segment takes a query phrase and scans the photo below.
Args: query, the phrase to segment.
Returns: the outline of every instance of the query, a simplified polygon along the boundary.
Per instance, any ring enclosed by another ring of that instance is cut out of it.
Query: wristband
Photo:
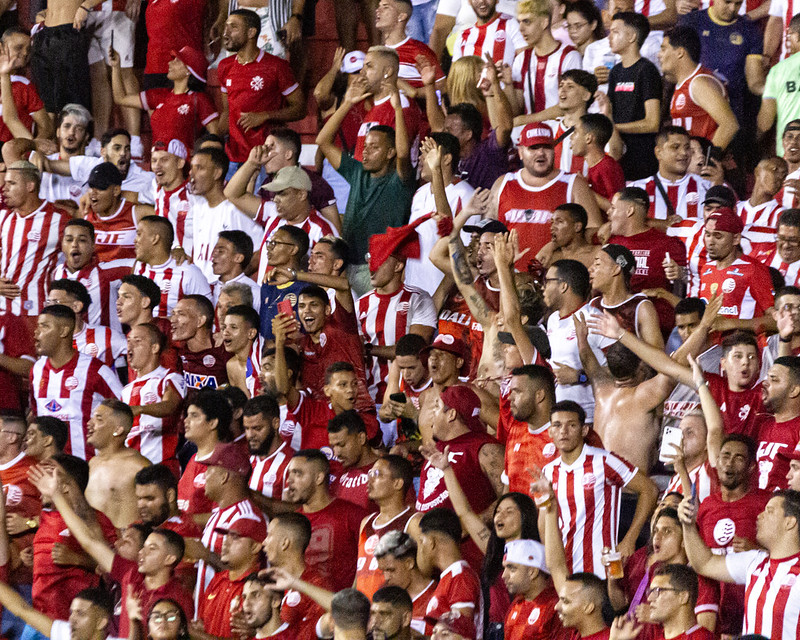
[[[783,343],[789,343],[793,340],[792,339],[790,336],[788,339],[784,339],[784,338],[779,336],[779,341]]]
[[[588,377],[584,371],[580,371],[578,377],[578,384],[585,385],[588,381]]]
[[[87,12],[87,14],[91,11],[83,5],[79,5],[78,9],[82,9]]]

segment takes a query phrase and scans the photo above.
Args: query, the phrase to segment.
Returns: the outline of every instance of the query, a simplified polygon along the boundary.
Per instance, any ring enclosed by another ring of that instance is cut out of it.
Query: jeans
[[[413,11],[406,28],[406,34],[411,38],[427,44],[430,38],[432,32],[439,0],[427,0],[429,1],[413,6]]]

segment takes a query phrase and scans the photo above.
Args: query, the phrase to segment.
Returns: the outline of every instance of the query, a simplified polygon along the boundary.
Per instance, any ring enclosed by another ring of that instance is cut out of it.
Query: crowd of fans
[[[693,640],[800,637],[800,19],[791,0],[345,0],[332,3],[339,48],[327,60],[315,35],[317,3],[303,0],[53,0],[18,4],[0,1],[0,482],[0,635],[6,640],[433,639]]]

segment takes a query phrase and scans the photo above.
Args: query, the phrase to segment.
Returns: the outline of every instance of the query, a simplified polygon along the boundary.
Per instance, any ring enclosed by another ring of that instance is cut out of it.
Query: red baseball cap
[[[249,477],[251,472],[251,468],[249,456],[243,445],[236,443],[218,443],[210,456],[203,460],[196,460],[197,463],[209,466],[217,466],[242,476]]]
[[[709,215],[705,225],[712,221],[715,221],[715,230],[737,234],[741,234],[744,229],[744,225],[740,217],[729,207],[721,207]]]
[[[548,145],[553,146],[554,140],[552,129],[546,124],[538,122],[525,125],[520,134],[519,145],[528,147],[536,145]]]
[[[450,353],[463,360],[463,362],[460,373],[465,376],[469,370],[469,352],[464,341],[451,335],[439,333],[436,337],[433,343],[420,351],[420,358],[427,368],[428,358],[432,350],[440,350]]]
[[[242,537],[246,537],[260,543],[266,538],[267,532],[267,526],[263,518],[258,518],[250,516],[242,516],[227,527],[225,528],[215,528],[215,532],[225,535],[229,533],[235,533]]]
[[[467,385],[459,384],[446,388],[440,395],[441,401],[445,407],[455,410],[461,419],[471,431],[485,431],[486,427],[480,418],[481,401],[477,394]]]
[[[208,62],[204,54],[196,49],[188,46],[184,46],[178,51],[172,50],[171,55],[175,58],[177,58],[186,65],[191,75],[203,83],[207,82],[206,77]]]
[[[467,640],[474,640],[476,637],[476,629],[474,621],[471,617],[461,615],[456,611],[448,611],[440,616],[438,620],[432,617],[426,617],[426,621],[433,626],[441,625],[451,632],[456,634]]]

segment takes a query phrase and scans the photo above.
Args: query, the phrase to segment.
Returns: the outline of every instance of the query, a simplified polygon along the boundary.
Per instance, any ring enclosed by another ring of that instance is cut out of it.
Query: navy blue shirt
[[[744,93],[747,89],[745,74],[745,61],[748,55],[761,55],[763,48],[763,39],[756,25],[747,16],[738,16],[734,22],[726,24],[713,20],[708,9],[701,11],[696,10],[679,17],[678,25],[694,28],[701,40],[701,64],[714,72],[720,80],[726,84],[732,110],[741,124],[743,120],[744,106]]]
[[[272,329],[272,321],[274,317],[278,315],[278,303],[285,299],[290,301],[296,316],[299,293],[309,284],[305,282],[294,281],[281,285],[277,285],[266,283],[261,284],[261,304],[260,313],[261,323],[260,332],[262,337],[266,340],[271,340],[275,338]]]

